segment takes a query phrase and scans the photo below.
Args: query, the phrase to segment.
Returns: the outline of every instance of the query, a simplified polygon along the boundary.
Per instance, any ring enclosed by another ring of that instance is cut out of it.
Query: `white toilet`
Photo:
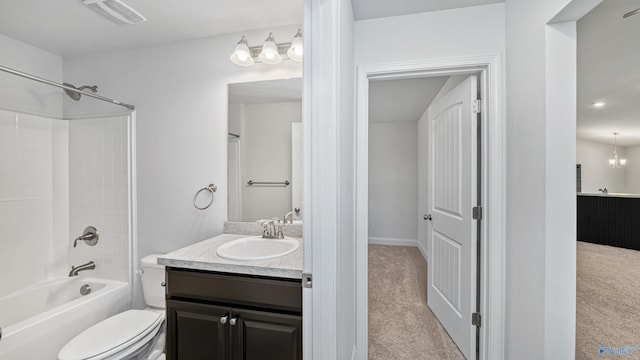
[[[160,360],[164,359],[165,332],[165,294],[163,284],[165,280],[165,267],[157,264],[157,258],[162,255],[155,254],[144,257],[141,261],[142,287],[145,301],[148,306],[145,310],[130,310],[117,314],[98,323],[87,329],[68,342],[58,353],[58,360]]]

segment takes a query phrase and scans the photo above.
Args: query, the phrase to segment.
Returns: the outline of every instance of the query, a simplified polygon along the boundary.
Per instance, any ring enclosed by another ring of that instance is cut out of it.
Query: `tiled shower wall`
[[[90,275],[114,280],[127,281],[130,271],[129,262],[128,155],[127,151],[128,127],[128,116],[106,117],[91,119],[73,120],[69,121],[69,179],[70,199],[69,206],[71,239],[81,235],[86,226],[91,225],[98,229],[100,236],[98,245],[91,247],[80,241],[76,248],[70,248],[70,261],[74,266],[95,260],[96,268]]]
[[[95,271],[82,274],[128,282],[129,267],[128,148],[128,116],[75,120],[61,120],[9,111],[0,110],[0,220],[0,274],[13,274],[0,277],[0,297],[51,278],[66,277],[71,265],[77,265],[93,260],[97,265]],[[96,226],[101,234],[97,246],[89,247],[81,241],[76,248],[71,247],[73,239],[81,234],[86,225]]]
[[[61,121],[45,117],[0,110],[0,218],[2,222],[0,229],[0,274],[12,274],[0,277],[0,296],[42,281],[60,271],[60,265],[55,263],[53,253],[60,250],[54,244],[54,236],[62,241],[66,238],[67,218],[64,213],[54,217],[54,207],[64,210],[64,206],[54,195],[54,187],[63,197],[66,185],[60,171],[64,172],[66,154],[64,146],[60,146],[60,141],[66,140],[60,137]],[[60,167],[54,171],[54,165]]]

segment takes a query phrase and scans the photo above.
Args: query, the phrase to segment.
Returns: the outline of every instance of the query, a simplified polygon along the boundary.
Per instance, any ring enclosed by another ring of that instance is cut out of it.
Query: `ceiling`
[[[578,21],[578,76],[577,137],[604,143],[613,144],[613,132],[619,132],[618,144],[622,146],[631,146],[640,145],[640,14],[623,19],[623,14],[640,7],[640,0],[605,1]],[[592,104],[598,101],[607,102],[603,108],[595,108]]]
[[[406,15],[416,13],[443,10],[496,3],[504,2],[504,0],[352,0],[352,5],[355,19],[360,20],[378,18],[392,16]]]
[[[121,0],[147,18],[145,23],[134,25],[119,25],[108,20],[84,6],[81,0],[0,0],[0,33],[35,46],[63,56],[69,55],[138,47],[167,42],[198,38],[236,32],[302,23],[302,0],[184,0],[180,1],[162,0]]]
[[[93,12],[79,0],[0,0],[0,33],[15,39],[63,56],[133,48],[156,44],[287,25],[302,24],[303,0],[185,0],[181,1],[161,0],[121,0],[147,18],[147,22],[136,25],[118,25]],[[360,20],[497,3],[505,0],[352,0],[355,20]]]
[[[376,123],[387,122],[410,122],[419,120],[429,105],[447,80],[449,76],[442,76],[440,77],[432,77],[408,79],[371,81],[369,89],[369,122]]]
[[[239,83],[229,84],[229,104],[260,104],[298,101],[302,100],[302,78],[296,78],[292,79]]]

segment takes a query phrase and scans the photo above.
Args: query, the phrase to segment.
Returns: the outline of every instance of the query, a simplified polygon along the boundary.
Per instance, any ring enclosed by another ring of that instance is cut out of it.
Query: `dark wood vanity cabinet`
[[[166,276],[167,282],[167,360],[197,360],[201,359],[218,360],[302,360],[302,289],[300,280],[281,279],[168,268]]]
[[[253,360],[294,360],[302,359],[302,318],[298,315],[290,315],[238,309],[233,309],[233,315],[238,317],[238,322],[232,331],[232,359]]]
[[[228,316],[228,309],[224,307],[181,301],[167,300],[168,347],[169,351],[168,358],[173,359],[229,359],[229,353],[228,344],[230,340],[230,332],[227,326],[220,321],[224,316]]]

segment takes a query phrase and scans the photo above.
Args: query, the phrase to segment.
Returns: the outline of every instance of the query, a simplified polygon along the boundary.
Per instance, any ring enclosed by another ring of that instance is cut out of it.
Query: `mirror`
[[[302,217],[302,78],[229,84],[228,114],[228,220],[236,222],[252,222],[284,218],[290,211],[294,223],[301,223]]]

